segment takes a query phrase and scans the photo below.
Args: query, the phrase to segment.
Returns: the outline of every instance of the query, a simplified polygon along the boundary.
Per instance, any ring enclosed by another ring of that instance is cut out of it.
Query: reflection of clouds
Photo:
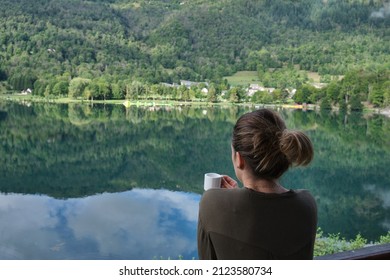
[[[383,2],[383,7],[382,7],[377,11],[372,12],[370,16],[370,17],[375,18],[385,18],[390,16],[390,2],[385,2],[384,4]]]
[[[56,238],[46,230],[55,227],[57,218],[49,215],[48,210],[48,203],[51,199],[47,197],[43,196],[4,195],[0,193],[0,258],[8,258],[12,259],[27,258],[34,258],[37,254],[42,258],[46,257],[45,251],[47,251],[47,247],[40,246],[40,244],[55,244]]]
[[[385,190],[381,188],[379,188],[375,185],[369,184],[370,185],[365,185],[363,186],[364,190],[368,191],[372,193],[379,199],[382,201],[382,204],[384,208],[390,208],[390,190]]]
[[[198,215],[198,211],[197,211],[199,199],[199,195],[193,194],[186,194],[164,190],[160,190],[158,194],[160,196],[157,198],[160,202],[164,203],[167,201],[169,201],[172,208],[181,209],[182,213],[186,218],[187,220],[193,222],[197,222]],[[135,189],[133,192],[141,196],[148,197],[154,197],[156,191],[152,190],[147,190]],[[196,211],[193,210],[196,209]]]
[[[380,191],[379,194],[380,198],[382,199],[384,208],[390,208],[390,190],[388,191]]]
[[[97,242],[101,254],[108,257],[114,253],[113,257],[130,255],[134,257],[150,259],[158,255],[176,257],[189,249],[196,250],[194,239],[182,234],[176,234],[176,232],[183,233],[183,227],[189,227],[195,234],[197,209],[198,204],[197,197],[186,194],[161,190],[137,190],[121,194],[105,194],[91,197],[78,201],[76,207],[68,210],[68,218],[69,227],[73,229],[76,238],[92,238]],[[181,222],[185,221],[187,225]]]
[[[390,230],[390,220],[389,219],[385,219],[385,220],[382,224],[382,225],[385,229]]]
[[[376,185],[370,184],[363,186],[364,190],[368,191],[375,195],[382,203],[383,208],[387,209],[390,208],[390,190],[385,190],[381,188],[378,188]],[[383,222],[381,224],[385,229],[390,230],[390,218],[387,214],[387,216]],[[390,213],[388,212],[387,212],[388,214]]]
[[[42,196],[4,195],[0,194],[0,259],[57,258],[69,258],[77,259],[82,258],[125,259],[150,259],[161,256],[174,258],[181,254],[189,258],[196,257],[196,229],[199,195],[161,190],[149,190],[136,189],[123,193],[106,194],[97,195],[81,199],[57,200]]]

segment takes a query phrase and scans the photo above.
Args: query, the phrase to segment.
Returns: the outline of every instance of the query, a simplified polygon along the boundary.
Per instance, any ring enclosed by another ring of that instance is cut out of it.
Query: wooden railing
[[[390,243],[388,244],[368,246],[360,249],[349,251],[342,252],[333,254],[316,257],[315,260],[390,260]]]

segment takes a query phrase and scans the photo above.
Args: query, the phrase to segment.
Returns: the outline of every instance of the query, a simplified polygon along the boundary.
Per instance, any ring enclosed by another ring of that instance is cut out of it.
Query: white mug
[[[215,173],[206,173],[204,177],[204,190],[206,190],[206,191],[213,188],[220,188],[221,186],[222,175]]]

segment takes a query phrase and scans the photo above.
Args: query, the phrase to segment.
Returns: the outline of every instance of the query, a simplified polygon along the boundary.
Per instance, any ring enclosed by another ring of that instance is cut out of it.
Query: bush
[[[381,235],[378,243],[379,244],[385,244],[390,243],[390,230],[386,235],[382,236]]]
[[[346,251],[358,249],[370,245],[385,244],[390,243],[390,230],[386,235],[380,236],[379,241],[372,243],[367,243],[367,239],[358,234],[355,239],[352,239],[348,241],[344,238],[340,238],[340,233],[336,234],[330,234],[326,237],[323,236],[323,232],[321,228],[318,228],[317,231],[316,240],[314,248],[314,257],[321,256]]]
[[[356,237],[356,238],[348,241],[344,238],[340,238],[340,233],[336,234],[330,234],[326,237],[323,236],[323,231],[318,227],[317,233],[316,240],[314,248],[314,256],[319,256],[341,252],[351,250],[358,249],[363,247],[367,244],[367,240],[359,234]]]

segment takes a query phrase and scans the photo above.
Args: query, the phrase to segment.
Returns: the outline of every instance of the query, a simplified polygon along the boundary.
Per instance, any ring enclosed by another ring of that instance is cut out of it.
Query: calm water
[[[2,102],[0,106],[0,259],[112,259],[197,258],[196,231],[198,204],[202,192],[203,174],[210,171],[233,175],[230,159],[230,134],[237,117],[252,108],[226,107],[202,108],[188,107],[145,108],[99,105],[48,105],[36,104],[29,106]],[[390,229],[390,119],[379,115],[341,115],[317,112],[282,110],[282,114],[290,128],[304,129],[310,136],[315,145],[315,160],[308,168],[289,171],[283,178],[283,184],[289,188],[305,188],[310,190],[316,198],[319,209],[319,225],[325,233],[339,233],[348,239],[360,233],[369,240],[375,240]]]

